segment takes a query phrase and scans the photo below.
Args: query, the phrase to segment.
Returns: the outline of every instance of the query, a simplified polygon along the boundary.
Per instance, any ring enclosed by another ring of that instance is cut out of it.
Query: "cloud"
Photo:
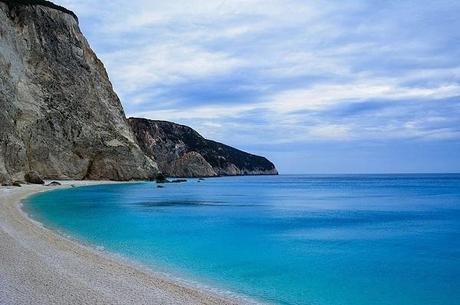
[[[151,45],[141,48],[129,49],[113,52],[104,56],[106,64],[115,76],[116,81],[121,84],[119,89],[124,91],[133,92],[148,87],[159,87],[174,84],[179,85],[190,79],[209,77],[224,73],[230,73],[240,65],[242,64],[242,60],[230,56],[222,52],[210,52],[202,48],[184,45],[179,42],[167,44],[157,45]]]
[[[452,29],[460,28],[460,4],[453,1],[416,1],[392,2],[372,1],[244,0],[220,1],[210,0],[150,1],[144,0],[120,1],[63,0],[58,2],[76,11],[85,34],[102,59],[129,115],[171,120],[192,125],[207,136],[238,145],[319,141],[335,141],[393,139],[418,139],[424,141],[459,138],[460,68],[458,61],[460,54],[460,32]]]
[[[279,114],[287,114],[304,113],[310,111],[321,111],[338,104],[344,104],[357,103],[368,100],[381,100],[392,101],[417,100],[422,102],[426,100],[441,99],[460,96],[460,85],[452,85],[452,84],[426,88],[425,87],[413,88],[400,87],[396,84],[391,85],[391,80],[381,82],[367,81],[350,84],[342,84],[317,85],[307,89],[282,91],[270,97],[268,101],[255,103],[251,103],[240,105],[224,105],[197,107],[191,105],[190,109],[177,109],[161,110],[155,113],[176,119],[196,119],[214,117],[212,118],[239,116],[247,112],[258,110],[262,110]],[[149,115],[152,116],[154,112]]]
[[[409,88],[403,87],[393,84],[389,80],[382,82],[365,81],[349,84],[338,84],[318,85],[309,89],[293,90],[282,92],[274,96],[271,102],[265,104],[265,107],[269,107],[274,111],[288,113],[297,111],[320,110],[335,104],[355,102],[372,99],[400,100],[411,99],[417,99],[421,101],[425,99],[438,98],[443,98],[455,96],[460,96],[460,85],[449,84],[431,88]]]

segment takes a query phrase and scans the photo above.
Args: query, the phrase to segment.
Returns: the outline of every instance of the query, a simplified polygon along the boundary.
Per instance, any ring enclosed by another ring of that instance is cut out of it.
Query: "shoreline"
[[[19,304],[157,304],[259,304],[254,301],[236,296],[230,296],[207,287],[201,287],[167,274],[161,274],[123,258],[109,252],[101,251],[60,234],[47,228],[42,224],[31,218],[21,208],[22,200],[36,193],[75,186],[86,186],[121,182],[101,181],[61,181],[62,187],[47,187],[40,185],[24,185],[20,188],[0,187],[0,304],[14,305]]]

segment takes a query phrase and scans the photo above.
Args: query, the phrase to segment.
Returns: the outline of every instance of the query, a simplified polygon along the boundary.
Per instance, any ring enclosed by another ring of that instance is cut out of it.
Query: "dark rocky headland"
[[[139,144],[144,153],[156,161],[161,172],[168,176],[183,177],[202,177],[244,175],[273,175],[277,174],[274,164],[269,161],[265,158],[247,153],[221,143],[205,139],[197,132],[191,128],[186,126],[164,121],[151,120],[139,118],[129,118],[128,121],[132,128]]]
[[[219,143],[204,139],[191,128],[168,122],[139,119],[127,119],[119,99],[114,91],[103,64],[92,50],[79,28],[78,19],[73,12],[45,0],[0,0],[0,184],[10,184],[14,181],[23,181],[29,173],[34,172],[47,179],[78,179],[115,180],[152,179],[162,172],[168,175],[183,177],[277,174],[275,166],[265,158],[249,154]]]

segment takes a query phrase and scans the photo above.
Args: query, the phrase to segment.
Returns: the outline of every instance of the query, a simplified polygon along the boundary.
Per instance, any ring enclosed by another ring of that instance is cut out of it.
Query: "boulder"
[[[39,174],[35,171],[31,171],[27,173],[26,172],[25,178],[24,176],[26,182],[33,184],[42,184],[46,183],[44,181]]]
[[[56,181],[54,181],[46,185],[47,186],[52,187],[61,186],[62,184]]]
[[[169,183],[170,181],[161,173],[159,174],[155,177],[156,184],[157,183]]]
[[[14,181],[13,183],[12,181],[12,186],[19,187],[21,187],[21,183],[18,181]]]
[[[185,179],[176,179],[169,182],[174,183],[184,183],[188,181]]]
[[[7,174],[0,172],[0,185],[3,186],[7,186],[11,185],[11,180],[9,176]]]

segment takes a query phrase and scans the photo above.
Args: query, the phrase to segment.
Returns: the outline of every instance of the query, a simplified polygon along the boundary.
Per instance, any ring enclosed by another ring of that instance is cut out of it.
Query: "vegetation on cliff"
[[[269,175],[278,174],[274,164],[264,157],[253,155],[221,143],[206,139],[190,127],[165,121],[158,121],[139,118],[129,118],[128,120],[140,145],[141,149],[149,156],[156,160],[160,170],[166,174],[171,176],[184,177],[190,177],[242,175]]]
[[[78,18],[76,14],[70,10],[67,9],[61,6],[55,4],[49,1],[43,0],[0,0],[0,2],[4,2],[7,3],[7,4],[10,9],[10,10],[18,6],[25,5],[39,5],[55,9],[71,15],[78,21]]]

